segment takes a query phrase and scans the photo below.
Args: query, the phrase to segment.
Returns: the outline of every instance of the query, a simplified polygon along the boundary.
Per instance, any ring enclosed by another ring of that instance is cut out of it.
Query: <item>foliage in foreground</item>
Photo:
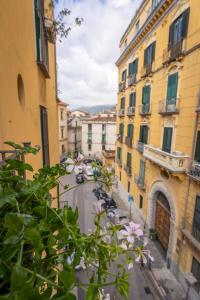
[[[24,171],[34,171],[30,165],[16,159],[8,159],[5,165],[0,170],[0,300],[7,299],[11,300],[36,299],[44,300],[51,299],[64,300],[77,299],[73,293],[75,286],[86,290],[86,299],[98,299],[98,295],[101,288],[114,284],[125,299],[128,294],[128,277],[126,265],[132,266],[134,252],[136,260],[145,258],[142,252],[144,247],[134,247],[134,241],[141,238],[142,233],[138,225],[132,222],[121,230],[123,226],[109,223],[103,226],[104,214],[101,210],[100,202],[96,202],[95,230],[87,234],[81,233],[78,224],[78,211],[68,207],[61,209],[51,207],[50,191],[59,184],[59,178],[67,172],[59,165],[52,167],[44,167],[34,174],[32,180],[24,180]],[[8,143],[16,149],[19,155],[31,153],[36,154],[38,150],[34,148],[24,148],[13,143]],[[77,278],[77,267],[85,268],[86,282],[79,282]],[[123,255],[122,263],[118,265],[118,270],[114,275],[110,271],[110,265]],[[66,185],[66,192],[69,187]]]

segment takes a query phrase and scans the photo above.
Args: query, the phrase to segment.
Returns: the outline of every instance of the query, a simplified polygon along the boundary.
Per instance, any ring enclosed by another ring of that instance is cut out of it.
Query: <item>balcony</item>
[[[194,161],[192,165],[189,169],[188,174],[193,180],[199,182],[200,184],[200,163],[195,162]]]
[[[135,114],[135,107],[128,107],[127,110],[127,116],[134,116]]]
[[[191,221],[189,222],[185,220],[184,225],[182,229],[182,232],[184,236],[194,247],[200,251],[200,229],[194,223],[193,226]]]
[[[178,114],[179,112],[179,110],[180,100],[176,99],[172,99],[174,100],[170,102],[172,103],[167,103],[166,100],[162,101],[159,102],[159,106],[158,110],[159,114],[163,115],[167,115]]]
[[[159,148],[157,148],[151,145],[145,145],[143,155],[148,159],[161,167],[162,167],[173,173],[183,173],[187,171],[188,170],[189,162],[189,156],[186,155],[181,152],[175,151],[172,153],[168,153],[163,151]]]
[[[136,74],[132,74],[134,75],[130,75],[128,78],[128,86],[133,86],[136,82]]]
[[[119,88],[119,92],[121,92],[125,91],[126,86],[126,82],[124,81],[123,81],[119,83],[119,87],[117,88]]]
[[[120,168],[121,166],[122,168],[122,160],[118,158],[116,158],[116,161]]]
[[[146,116],[151,114],[151,109],[150,104],[143,104],[139,106],[139,114],[142,116]]]
[[[136,148],[139,152],[143,153],[144,149],[144,143],[143,143],[139,141],[138,142],[136,146]]]
[[[119,134],[117,136],[117,141],[120,141],[118,142],[123,143],[123,135]]]
[[[143,177],[136,175],[135,174],[134,180],[137,185],[139,189],[144,190],[145,190],[145,182]]]
[[[132,174],[132,170],[131,166],[125,165],[124,164],[124,169],[128,176],[131,176]]]
[[[133,142],[133,138],[126,136],[125,142],[128,147],[132,148]]]
[[[118,116],[120,117],[124,117],[125,113],[125,109],[123,108],[122,107],[119,111]]]
[[[150,63],[142,67],[141,72],[141,77],[143,78],[148,76],[152,76],[154,69],[154,63],[152,63],[154,62]]]
[[[185,44],[183,40],[182,40],[173,45],[171,45],[169,49],[165,49],[163,53],[163,64],[167,64],[173,61],[177,60],[181,60],[183,58],[185,51]]]

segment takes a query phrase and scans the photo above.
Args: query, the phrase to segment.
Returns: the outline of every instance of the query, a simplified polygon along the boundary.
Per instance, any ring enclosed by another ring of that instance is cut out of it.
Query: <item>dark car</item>
[[[84,178],[83,174],[77,174],[76,177],[76,182],[77,184],[84,183]]]
[[[87,164],[85,165],[90,164],[94,161],[91,159],[84,159],[83,162],[83,164]]]

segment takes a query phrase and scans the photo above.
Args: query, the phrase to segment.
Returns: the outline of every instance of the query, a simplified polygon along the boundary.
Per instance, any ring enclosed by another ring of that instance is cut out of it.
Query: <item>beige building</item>
[[[68,104],[65,104],[67,103],[60,101],[59,99],[57,100],[58,112],[59,131],[59,148],[60,158],[63,158],[67,156],[68,150],[68,110],[67,108]]]
[[[59,161],[58,132],[58,122],[56,96],[56,78],[55,45],[46,33],[45,28],[44,17],[53,18],[53,13],[49,5],[50,0],[38,1],[17,0],[13,1],[1,0],[0,18],[1,22],[0,33],[1,42],[0,59],[1,63],[0,74],[0,88],[1,92],[0,111],[0,150],[7,150],[8,146],[4,146],[4,142],[9,140],[18,143],[31,143],[32,146],[36,145],[40,145],[41,149],[37,156],[29,155],[25,158],[27,162],[31,163],[36,171],[44,165],[53,165]]]
[[[186,289],[185,275],[191,272],[198,281],[190,291],[190,299],[200,299],[200,121],[199,116],[200,66],[200,35],[199,0],[143,0],[137,12],[131,21],[120,42],[121,54],[117,62],[119,74],[119,80],[117,129],[118,137],[116,152],[115,172],[119,180],[118,194],[127,202],[128,194],[134,195],[133,213],[136,220],[147,224],[148,228],[156,231],[158,241],[165,254],[166,266],[172,270]]]
[[[82,122],[81,118],[77,116],[73,116],[69,121],[68,119],[68,153],[73,157],[77,157],[78,153],[80,153],[82,148],[81,146],[82,142]]]

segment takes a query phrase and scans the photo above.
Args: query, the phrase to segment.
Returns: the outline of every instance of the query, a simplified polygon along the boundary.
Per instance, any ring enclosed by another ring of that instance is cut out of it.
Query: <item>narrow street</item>
[[[62,196],[60,200],[61,208],[67,201],[69,205],[74,208],[77,206],[79,210],[79,222],[81,230],[86,233],[88,232],[88,229],[94,229],[93,219],[94,213],[92,204],[96,199],[92,191],[95,186],[95,183],[89,183],[78,186],[77,188],[73,189]],[[156,299],[152,295],[149,288],[150,286],[150,282],[148,282],[144,276],[142,271],[140,270],[140,266],[136,264],[130,272],[130,281],[129,300],[151,300]],[[72,174],[64,176],[61,182],[64,185],[69,183],[71,187],[75,185],[75,176],[74,171]],[[117,292],[114,288],[110,288],[105,290],[111,294],[111,295],[117,297],[112,299],[120,300],[124,300]],[[84,296],[82,292],[79,292],[79,300],[84,300]],[[80,274],[81,279],[84,275]],[[61,194],[63,190],[61,186]]]

